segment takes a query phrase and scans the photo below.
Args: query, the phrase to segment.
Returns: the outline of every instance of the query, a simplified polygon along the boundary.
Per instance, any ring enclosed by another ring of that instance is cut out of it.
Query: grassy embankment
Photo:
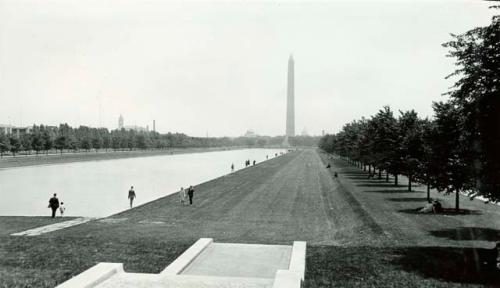
[[[469,284],[494,285],[500,282],[500,274],[482,262],[487,261],[489,249],[500,236],[499,210],[495,207],[482,210],[479,202],[467,202],[462,205],[475,213],[465,215],[421,215],[413,212],[425,202],[425,187],[416,187],[417,192],[409,192],[403,187],[394,187],[382,180],[368,179],[364,173],[337,160],[328,171],[316,151],[309,150],[289,154],[196,186],[194,206],[180,207],[176,194],[101,220],[36,237],[11,237],[0,231],[0,286],[22,286],[51,287],[81,272],[99,262],[123,262],[127,271],[156,273],[160,271],[200,237],[211,237],[220,242],[288,244],[295,240],[308,241],[306,287],[414,287],[429,286],[438,287],[465,286]],[[340,178],[333,178],[332,171],[340,171]]]

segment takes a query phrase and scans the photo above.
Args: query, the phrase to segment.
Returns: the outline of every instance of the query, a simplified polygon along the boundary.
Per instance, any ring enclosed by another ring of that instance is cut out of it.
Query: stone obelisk
[[[295,132],[294,101],[294,60],[291,54],[288,61],[288,69],[287,92],[287,105],[286,128],[286,138],[291,136],[295,136]]]

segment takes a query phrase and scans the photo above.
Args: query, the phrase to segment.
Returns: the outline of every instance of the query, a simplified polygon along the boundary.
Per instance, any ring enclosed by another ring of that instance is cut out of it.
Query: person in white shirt
[[[65,213],[66,207],[65,207],[63,202],[61,202],[59,208],[60,214],[62,218],[64,214]]]
[[[182,186],[179,192],[180,198],[180,203],[182,206],[185,205],[186,201],[186,191]]]

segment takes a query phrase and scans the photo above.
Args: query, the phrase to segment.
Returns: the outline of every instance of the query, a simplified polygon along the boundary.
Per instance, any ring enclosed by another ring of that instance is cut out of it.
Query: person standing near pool
[[[55,218],[56,212],[59,207],[59,200],[56,193],[54,193],[52,198],[49,199],[49,205],[48,207],[52,209],[52,218]]]
[[[193,203],[192,198],[193,200],[194,192],[193,186],[190,186],[188,190],[188,193],[190,205],[194,204]]]
[[[135,193],[134,188],[132,185],[131,187],[128,194],[128,198],[130,201],[130,208],[132,208],[134,199],[136,198],[136,194]]]
[[[182,186],[179,192],[180,199],[180,203],[183,207],[185,205],[186,199],[186,191]]]

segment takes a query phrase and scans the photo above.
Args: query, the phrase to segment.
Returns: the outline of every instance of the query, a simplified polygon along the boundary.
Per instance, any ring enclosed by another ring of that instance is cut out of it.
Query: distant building
[[[295,136],[295,123],[294,92],[294,60],[291,54],[288,61],[288,65],[287,98],[287,103],[286,126],[286,136]]]
[[[5,134],[10,134],[12,133],[12,129],[15,128],[14,126],[10,125],[0,124],[0,131],[4,133]]]
[[[259,136],[254,132],[255,131],[249,130],[242,136],[245,137],[251,137],[251,138]]]
[[[124,129],[124,119],[122,115],[120,114],[118,121],[118,128],[120,131],[123,127]]]
[[[15,135],[18,137],[25,134],[31,133],[33,129],[33,126],[19,127],[18,127],[11,125],[0,124],[0,131],[8,135]]]
[[[132,130],[138,132],[145,132],[149,131],[147,127],[143,127],[135,125],[128,125],[130,126],[125,126],[122,128],[128,131]]]
[[[124,129],[128,131],[132,130],[138,132],[145,132],[149,131],[149,127],[143,127],[136,125],[132,125],[124,126],[124,117],[121,115],[120,114],[118,121],[118,130]]]
[[[309,136],[308,132],[306,127],[304,127],[301,133],[301,136]]]

